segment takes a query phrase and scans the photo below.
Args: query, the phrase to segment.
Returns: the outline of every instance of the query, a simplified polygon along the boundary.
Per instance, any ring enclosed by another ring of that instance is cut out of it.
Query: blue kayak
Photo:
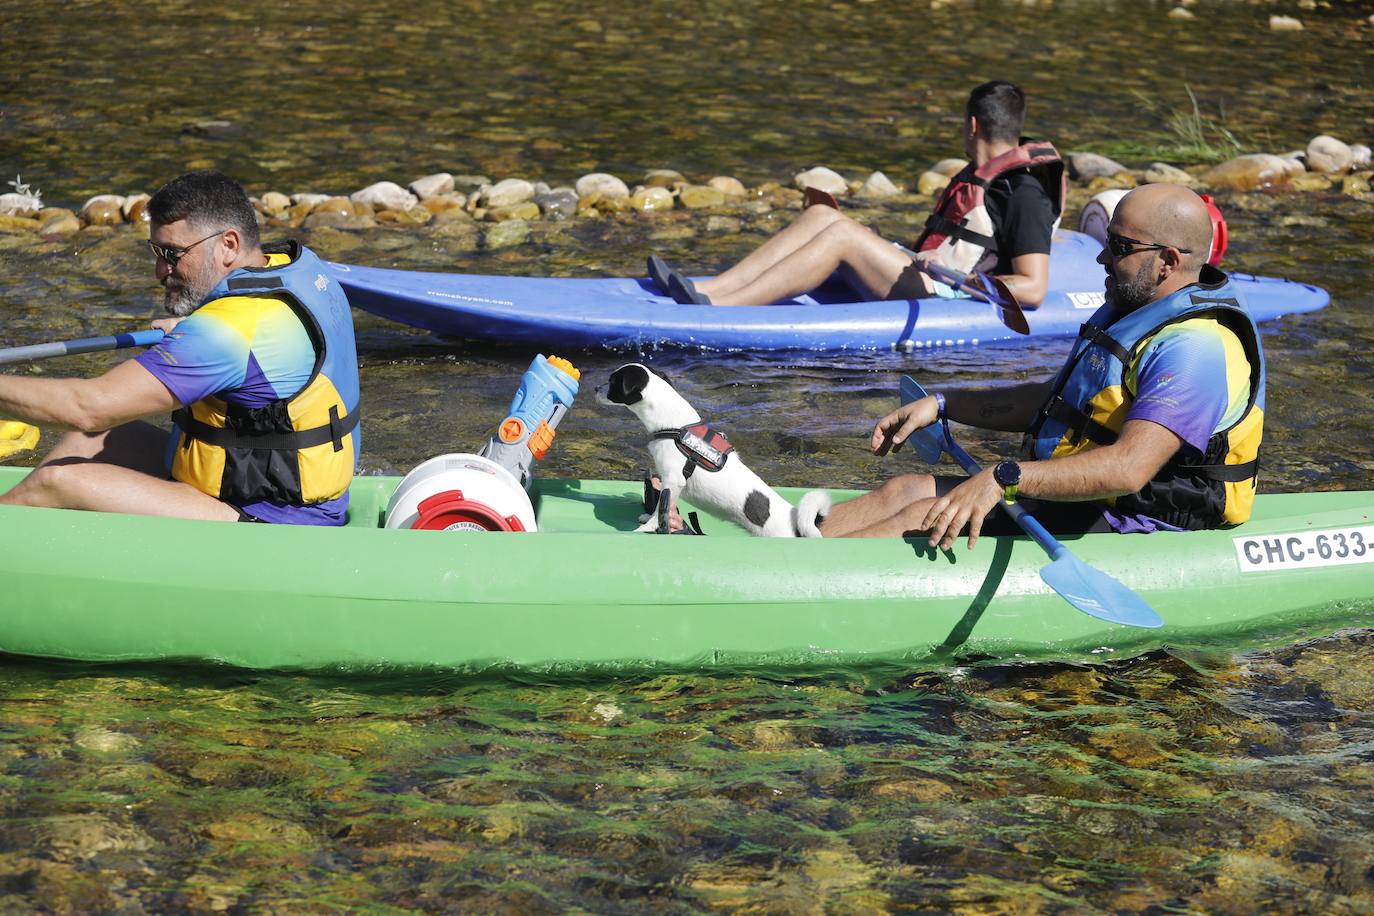
[[[555,348],[561,353],[574,349],[634,349],[665,347],[710,350],[909,350],[935,347],[970,346],[1021,338],[1002,323],[996,306],[973,299],[922,299],[855,302],[844,284],[832,281],[810,295],[769,306],[715,307],[676,304],[646,279],[613,278],[579,279],[468,275],[396,270],[330,263],[353,306],[391,320],[455,338]],[[1059,229],[1053,242],[1049,291],[1041,308],[1026,313],[1032,336],[1072,336],[1103,301],[1103,268],[1094,261],[1102,247],[1091,235]],[[1323,288],[1286,280],[1233,273],[1257,322],[1322,309],[1330,299]]]

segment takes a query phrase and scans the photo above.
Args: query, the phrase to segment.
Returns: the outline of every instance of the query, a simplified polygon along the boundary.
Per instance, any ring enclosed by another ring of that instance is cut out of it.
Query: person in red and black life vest
[[[1116,208],[1099,261],[1106,271],[1106,302],[1083,327],[1065,365],[1052,380],[979,391],[951,391],[910,402],[877,421],[871,447],[880,456],[901,447],[912,433],[943,418],[1026,435],[1022,460],[1004,460],[968,479],[906,474],[835,508],[819,527],[825,536],[925,536],[945,550],[966,529],[970,548],[980,535],[1021,533],[1004,513],[989,515],[1001,499],[1018,500],[1053,534],[1223,528],[1248,520],[1256,490],[1265,403],[1265,367],[1258,333],[1238,290],[1224,273],[1207,263],[1213,228],[1205,203],[1191,190],[1173,185],[1145,185],[1128,193]]]
[[[1047,292],[1051,236],[1065,205],[1064,163],[1050,143],[1021,139],[1026,99],[1021,88],[998,79],[978,86],[970,93],[964,117],[964,147],[970,162],[945,188],[914,247],[918,259],[934,261],[957,272],[988,271],[1001,278],[1024,308],[1037,308]],[[649,257],[649,275],[678,302],[721,305],[771,304],[810,291],[838,270],[860,296],[872,300],[907,299],[937,295],[951,298],[964,295],[920,272],[909,254],[831,206],[810,206],[792,223],[731,268],[713,278],[693,282],[655,256]]]
[[[351,312],[342,289],[315,254],[294,242],[279,250],[260,246],[256,214],[242,187],[220,172],[205,170],[182,175],[161,188],[148,202],[151,248],[168,318],[153,323],[168,334],[153,348],[93,379],[50,379],[0,375],[0,415],[70,430],[28,477],[0,497],[0,503],[215,520],[343,525],[359,448],[359,378]],[[172,414],[171,434],[142,418]]]

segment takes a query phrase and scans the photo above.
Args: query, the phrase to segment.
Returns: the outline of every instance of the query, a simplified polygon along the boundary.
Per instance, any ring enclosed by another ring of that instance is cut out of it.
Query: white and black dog
[[[830,498],[824,491],[808,491],[795,509],[747,467],[725,437],[703,422],[698,412],[677,392],[666,378],[639,363],[622,365],[611,374],[604,400],[625,406],[638,417],[650,435],[649,448],[664,495],[673,492],[717,518],[733,522],[759,537],[820,537],[818,522],[830,510]],[[660,521],[651,516],[637,531],[646,532],[659,530]]]

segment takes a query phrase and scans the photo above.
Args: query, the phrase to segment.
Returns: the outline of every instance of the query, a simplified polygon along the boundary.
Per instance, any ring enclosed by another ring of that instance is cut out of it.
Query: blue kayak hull
[[[812,294],[778,305],[720,308],[676,304],[646,279],[613,278],[591,279],[543,278],[450,274],[395,270],[330,263],[330,269],[344,287],[353,306],[386,318],[448,337],[559,349],[636,349],[666,347],[708,350],[910,350],[935,347],[972,346],[1021,338],[1003,324],[995,307],[972,299],[926,299],[852,302],[841,284],[829,284]],[[1032,337],[1072,336],[1103,300],[1103,269],[1094,261],[1102,247],[1082,232],[1057,231],[1051,257],[1050,290],[1040,308],[1027,314]],[[1257,322],[1322,309],[1330,299],[1324,289],[1298,282],[1234,273]]]

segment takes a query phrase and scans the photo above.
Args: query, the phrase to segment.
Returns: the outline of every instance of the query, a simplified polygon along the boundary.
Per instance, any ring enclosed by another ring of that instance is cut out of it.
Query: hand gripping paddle
[[[1094,618],[1136,627],[1155,628],[1162,626],[1163,620],[1143,598],[1108,574],[1084,562],[1054,537],[1022,506],[1004,501],[999,505],[1049,556],[1052,562],[1040,570],[1041,579],[1072,606]],[[929,425],[913,433],[909,440],[924,462],[935,463],[945,450],[972,476],[981,470],[979,464],[952,439],[947,421],[943,421],[939,430]],[[904,404],[926,397],[927,393],[914,379],[904,375],[900,387],[901,399]]]

